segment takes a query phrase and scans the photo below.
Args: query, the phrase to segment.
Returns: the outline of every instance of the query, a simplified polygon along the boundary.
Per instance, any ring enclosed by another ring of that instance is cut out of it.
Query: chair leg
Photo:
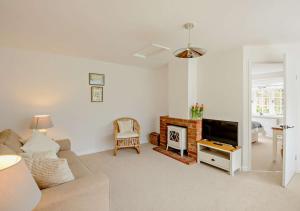
[[[136,148],[138,154],[140,154],[140,146],[136,146],[135,148]]]
[[[118,148],[116,146],[114,149],[114,156],[118,155],[117,154]]]

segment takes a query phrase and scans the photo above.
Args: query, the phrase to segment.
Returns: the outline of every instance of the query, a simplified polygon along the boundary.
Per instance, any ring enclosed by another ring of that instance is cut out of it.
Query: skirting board
[[[75,153],[80,156],[85,155],[92,154],[100,152],[112,150],[114,149],[114,145],[110,145],[108,146],[103,147],[99,148],[96,148],[87,150],[83,150],[79,151],[80,150],[74,150]],[[146,139],[145,141],[141,140],[141,144],[145,144],[149,142]],[[112,142],[113,144],[113,141]]]

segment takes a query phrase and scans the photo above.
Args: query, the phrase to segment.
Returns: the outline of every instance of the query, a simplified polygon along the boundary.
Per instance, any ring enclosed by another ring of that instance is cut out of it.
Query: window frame
[[[283,116],[283,114],[284,108],[283,110],[284,102],[284,95],[283,86],[266,86],[262,87],[254,87],[252,90],[252,114],[261,116],[265,115],[274,116]]]

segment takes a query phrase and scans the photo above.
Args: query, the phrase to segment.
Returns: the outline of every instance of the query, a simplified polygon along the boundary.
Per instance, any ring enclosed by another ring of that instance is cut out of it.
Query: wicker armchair
[[[122,148],[135,148],[137,151],[137,153],[140,153],[140,127],[139,123],[135,119],[127,117],[123,117],[123,118],[116,119],[113,123],[114,127],[114,134],[115,144],[114,155],[116,156],[118,150]],[[120,130],[118,122],[121,121],[127,121],[130,120],[133,122],[133,131],[125,134],[120,132]]]

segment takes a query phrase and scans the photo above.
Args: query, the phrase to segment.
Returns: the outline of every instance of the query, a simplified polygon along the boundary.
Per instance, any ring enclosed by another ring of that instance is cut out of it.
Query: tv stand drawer
[[[218,154],[214,152],[210,152],[202,151],[200,150],[198,155],[199,157],[199,161],[202,162],[207,163],[225,170],[229,171],[230,169],[230,160],[225,158],[225,156],[221,154],[218,155]]]
[[[241,170],[241,148],[237,146],[238,147],[233,147],[228,145],[224,145],[220,146],[215,144],[212,142],[204,140],[199,140],[201,141],[197,141],[197,159],[198,163],[203,162],[209,164],[227,171],[233,176],[236,170]]]

